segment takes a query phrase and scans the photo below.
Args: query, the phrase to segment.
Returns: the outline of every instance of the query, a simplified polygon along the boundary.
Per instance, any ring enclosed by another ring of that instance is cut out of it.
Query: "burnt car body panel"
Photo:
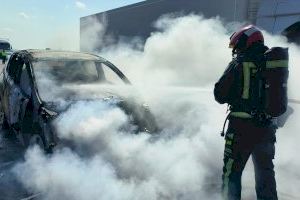
[[[38,136],[39,140],[42,140],[45,150],[49,150],[56,145],[58,139],[50,122],[58,115],[66,109],[58,108],[55,102],[45,101],[38,91],[38,84],[36,75],[34,71],[33,63],[47,61],[62,61],[66,60],[71,62],[76,61],[90,61],[103,63],[108,67],[126,84],[130,84],[130,82],[122,72],[110,62],[98,56],[86,53],[60,51],[38,50],[22,50],[12,54],[7,65],[3,70],[0,84],[1,108],[4,113],[4,122],[20,140],[25,146],[33,142],[32,137],[33,135]],[[140,131],[147,131],[156,129],[155,126],[154,119],[147,109],[136,109],[132,102],[129,102],[110,93],[106,94],[104,93],[102,98],[108,98],[115,97],[119,98],[118,106],[124,110],[126,114],[131,113],[136,116],[137,123],[143,127],[138,129]],[[71,98],[71,94],[64,96],[70,98],[68,105],[83,99]],[[149,118],[150,122],[144,122],[145,118]],[[98,79],[100,79],[98,68],[97,69]],[[89,100],[88,96],[85,100]],[[37,136],[33,138],[36,140]]]

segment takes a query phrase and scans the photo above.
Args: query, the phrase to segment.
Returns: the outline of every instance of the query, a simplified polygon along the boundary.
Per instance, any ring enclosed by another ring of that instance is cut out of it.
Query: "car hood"
[[[125,101],[135,101],[133,90],[130,86],[123,86],[95,85],[90,84],[86,85],[66,85],[62,86],[61,90],[55,93],[56,98],[51,97],[43,101],[46,108],[58,113],[62,112],[68,109],[69,106],[77,102],[82,101],[105,101],[110,103],[119,104]]]
[[[136,125],[136,132],[145,131],[150,133],[156,132],[158,129],[154,117],[150,111],[148,106],[144,102],[133,88],[129,86],[124,87],[114,86],[100,86],[82,85],[80,86],[71,86],[67,88],[69,89],[64,88],[64,98],[57,98],[56,100],[48,101],[44,102],[44,107],[50,112],[54,112],[57,114],[61,113],[67,110],[73,104],[80,101],[101,101],[116,105],[117,106],[124,111],[125,114],[132,116],[132,124]]]

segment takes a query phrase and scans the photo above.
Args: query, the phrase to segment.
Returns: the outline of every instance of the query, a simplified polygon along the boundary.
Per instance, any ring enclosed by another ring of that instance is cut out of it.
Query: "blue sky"
[[[9,38],[14,48],[18,49],[55,47],[60,48],[59,45],[64,45],[68,48],[76,49],[79,44],[79,21],[80,17],[104,11],[123,6],[142,1],[143,0],[0,0],[0,38]]]

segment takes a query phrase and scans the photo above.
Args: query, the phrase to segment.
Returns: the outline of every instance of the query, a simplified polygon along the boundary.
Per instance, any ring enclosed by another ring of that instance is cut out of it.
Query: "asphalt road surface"
[[[5,132],[2,130],[0,130],[0,186],[0,199],[3,200],[9,200],[20,199],[20,200],[29,196],[30,196],[18,181],[14,174],[12,170],[16,163],[22,161],[24,152],[26,151],[24,149],[15,139],[11,138],[5,138],[4,135]]]

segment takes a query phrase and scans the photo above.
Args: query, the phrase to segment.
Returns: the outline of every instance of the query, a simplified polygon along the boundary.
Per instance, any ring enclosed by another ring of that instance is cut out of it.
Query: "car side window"
[[[123,80],[118,76],[118,74],[109,67],[103,63],[102,62],[102,67],[105,79],[107,83],[119,85],[122,84],[120,85],[124,84]]]
[[[8,67],[8,73],[11,78],[12,78],[15,83],[19,83],[20,75],[22,67],[24,63],[23,59],[22,59],[16,55],[11,59],[11,60]]]
[[[19,80],[21,90],[26,94],[26,95],[31,96],[31,86],[30,77],[28,71],[29,73],[29,65],[28,63],[24,63],[22,67],[22,68],[20,76],[20,82]]]
[[[100,63],[96,63],[96,67],[98,76],[98,80],[101,82],[105,82],[106,81],[104,73],[102,66],[102,64]]]

